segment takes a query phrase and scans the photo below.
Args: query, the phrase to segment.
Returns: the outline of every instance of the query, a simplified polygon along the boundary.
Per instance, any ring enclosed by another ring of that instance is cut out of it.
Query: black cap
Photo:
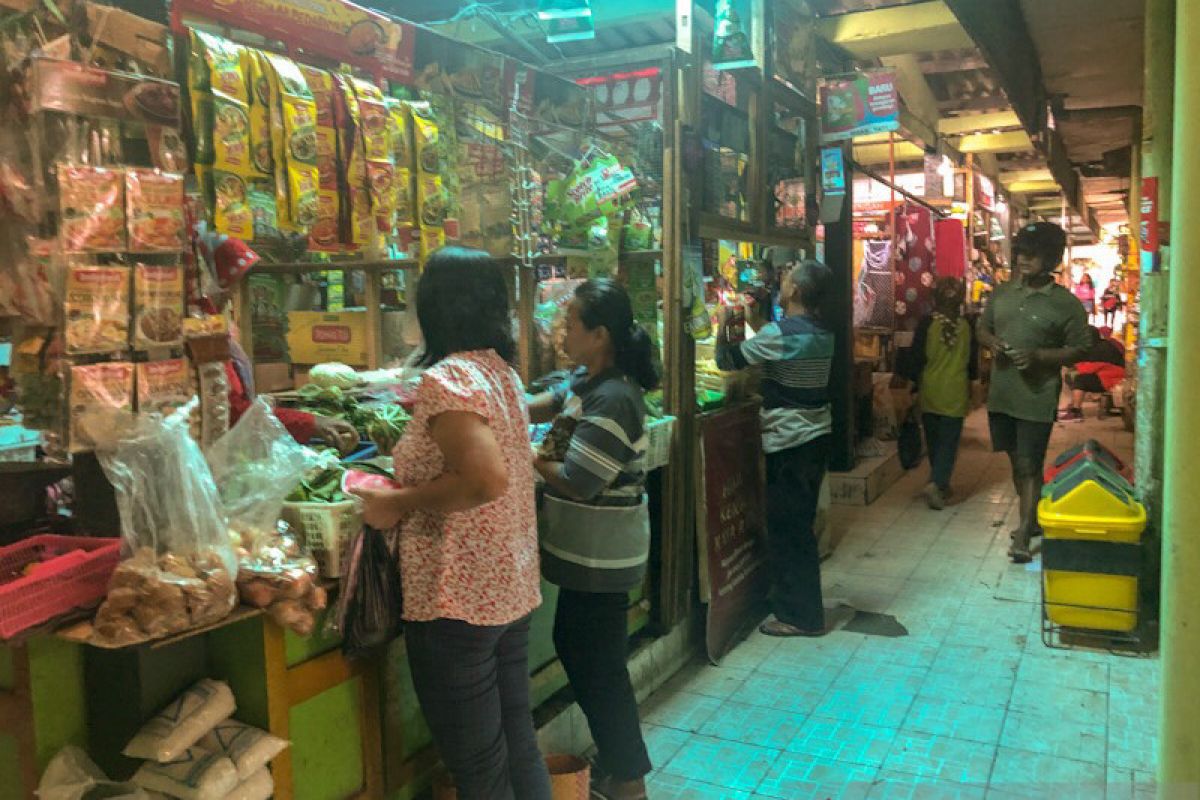
[[[1022,227],[1017,234],[1013,243],[1013,255],[1023,253],[1041,257],[1047,269],[1052,269],[1060,263],[1066,248],[1067,234],[1059,225],[1047,222],[1035,222]]]

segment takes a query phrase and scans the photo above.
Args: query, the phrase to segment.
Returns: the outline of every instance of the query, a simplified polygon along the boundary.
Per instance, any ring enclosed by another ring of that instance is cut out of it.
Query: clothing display
[[[895,330],[905,332],[914,332],[921,319],[930,313],[933,307],[932,287],[935,279],[934,268],[934,251],[935,245],[932,213],[926,208],[912,203],[899,207],[893,218],[896,246],[893,256],[895,289]]]

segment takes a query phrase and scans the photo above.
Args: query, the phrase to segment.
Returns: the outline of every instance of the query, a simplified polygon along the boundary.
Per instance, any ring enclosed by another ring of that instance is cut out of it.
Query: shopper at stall
[[[645,575],[650,535],[643,471],[646,441],[644,393],[659,385],[650,336],[635,322],[629,297],[619,284],[603,278],[579,285],[567,309],[564,350],[577,367],[568,383],[534,399],[530,408],[535,421],[560,416],[574,427],[561,459],[538,457],[534,464],[547,485],[542,505],[542,571],[546,579],[560,587],[554,629],[555,646],[598,748],[594,793],[610,800],[635,800],[646,797],[644,778],[652,768],[640,728],[637,704],[627,667],[628,651],[627,615],[629,591],[641,585]]]
[[[944,277],[936,283],[934,297],[934,311],[919,323],[912,346],[900,352],[897,372],[916,384],[931,469],[930,481],[923,492],[930,509],[943,510],[950,493],[950,484],[965,418],[971,407],[971,384],[977,377],[977,348],[972,327],[962,314],[966,286],[960,278]]]
[[[1125,306],[1122,298],[1120,281],[1114,277],[1110,281],[1101,298],[1100,306],[1104,316],[1104,323],[1106,327],[1113,328],[1116,313]]]
[[[1020,523],[1013,533],[1009,554],[1015,564],[1030,562],[1029,541],[1037,533],[1036,506],[1041,493],[1044,461],[1062,387],[1061,368],[1075,364],[1091,344],[1085,310],[1077,298],[1053,280],[1066,246],[1066,233],[1053,223],[1039,222],[1022,227],[1013,243],[1017,277],[998,288],[978,323],[979,342],[996,353],[989,394],[989,421],[994,450],[1008,453],[1019,501]]]
[[[463,800],[548,800],[551,795],[548,775],[537,745],[530,707],[527,653],[530,613],[541,604],[533,472],[528,433],[529,418],[522,384],[510,364],[515,355],[507,284],[501,269],[485,252],[452,247],[440,250],[428,259],[417,290],[417,314],[425,344],[424,373],[415,395],[414,415],[394,452],[398,489],[362,491],[366,523],[385,531],[399,526],[406,647],[417,697],[438,748]]]
[[[828,266],[807,260],[783,278],[781,289],[782,320],[762,325],[754,336],[741,343],[733,340],[730,314],[723,318],[717,346],[717,363],[725,371],[763,365],[762,435],[767,465],[767,561],[771,574],[771,602],[776,619],[765,621],[759,630],[770,636],[822,636],[827,632],[820,578],[820,556],[813,525],[830,451],[831,414],[828,389],[834,346],[834,335],[824,326],[821,313],[832,280]]]
[[[1110,391],[1125,379],[1125,347],[1111,336],[1111,328],[1098,329],[1094,327],[1090,329],[1093,345],[1068,374],[1068,384],[1071,390],[1070,406],[1059,414],[1062,421],[1083,422],[1082,406],[1087,393],[1102,394]]]
[[[1078,298],[1084,309],[1090,322],[1095,313],[1096,297],[1096,293],[1094,283],[1089,273],[1084,272],[1079,282],[1074,289],[1074,294]]]

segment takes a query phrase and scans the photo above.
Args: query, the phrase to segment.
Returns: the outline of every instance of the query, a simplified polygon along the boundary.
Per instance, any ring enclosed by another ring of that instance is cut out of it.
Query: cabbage
[[[351,367],[342,363],[334,362],[316,365],[309,371],[309,380],[316,385],[323,387],[335,387],[343,389],[351,388],[359,384],[360,380],[356,371]]]

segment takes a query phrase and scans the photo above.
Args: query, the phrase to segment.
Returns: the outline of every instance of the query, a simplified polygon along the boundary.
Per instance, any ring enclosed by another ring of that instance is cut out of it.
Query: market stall
[[[206,680],[218,680],[236,700],[237,719],[291,746],[274,754],[271,776],[276,797],[412,794],[428,783],[438,766],[407,675],[402,637],[377,658],[348,660],[344,625],[330,624],[348,544],[361,528],[339,480],[350,465],[297,446],[263,405],[233,403],[230,390],[254,385],[288,413],[341,419],[358,429],[363,441],[352,467],[362,470],[375,450],[380,468],[403,427],[412,372],[400,366],[416,343],[410,299],[424,257],[446,242],[481,247],[512,264],[523,376],[530,384],[564,365],[555,340],[562,299],[580,278],[612,274],[631,287],[639,321],[658,336],[668,377],[666,398],[654,402],[649,459],[657,541],[678,542],[679,494],[658,487],[680,483],[670,466],[680,449],[673,432],[678,316],[669,302],[659,310],[659,282],[676,285],[673,183],[661,166],[668,136],[642,144],[597,128],[589,88],[337,0],[311,13],[268,1],[172,3],[175,64],[158,52],[157,73],[144,73],[141,61],[102,61],[81,47],[101,31],[62,21],[68,59],[33,58],[23,88],[38,132],[33,153],[5,178],[46,188],[47,203],[17,222],[50,234],[2,277],[18,282],[13,370],[26,425],[40,432],[43,451],[76,473],[76,509],[106,506],[106,514],[53,524],[68,533],[85,521],[101,548],[57,538],[5,565],[0,590],[73,586],[81,569],[91,576],[84,592],[2,630],[0,726],[14,744],[0,764],[27,793],[58,747],[78,744],[111,776],[127,777],[156,759],[123,746],[147,719]],[[537,703],[565,685],[549,639],[554,594],[535,618],[530,660]],[[670,626],[686,617],[687,587],[653,581],[630,599],[630,633],[645,628],[660,597],[676,598],[659,620]],[[28,490],[34,509],[11,520],[18,537],[43,527],[39,485]],[[46,11],[37,10],[26,45],[41,53]],[[290,475],[269,470],[291,446],[296,450]],[[282,492],[257,509],[242,508],[269,486]],[[118,565],[117,534],[139,543]],[[142,38],[167,44],[167,30],[142,26]],[[203,515],[174,504],[204,494]],[[219,312],[228,295],[235,327]],[[104,86],[97,101],[83,87]]]

